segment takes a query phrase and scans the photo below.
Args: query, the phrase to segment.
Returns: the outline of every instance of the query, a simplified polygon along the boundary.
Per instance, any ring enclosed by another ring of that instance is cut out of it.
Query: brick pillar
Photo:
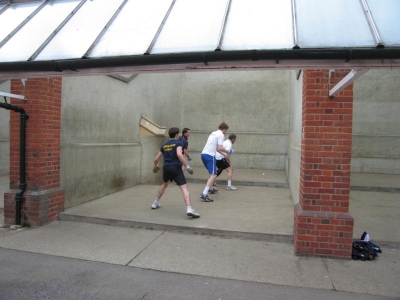
[[[15,94],[24,95],[27,100],[12,99],[11,104],[21,106],[29,117],[26,127],[26,181],[27,185],[22,204],[22,224],[26,226],[39,226],[56,219],[58,213],[64,209],[64,191],[60,185],[60,149],[61,115],[61,78],[41,78],[37,79],[28,79],[24,86],[20,79],[11,80],[11,93]],[[9,225],[15,224],[15,196],[19,188],[20,172],[20,113],[10,111],[10,192],[5,193],[4,207],[5,223]]]
[[[333,98],[328,98],[329,90],[350,71],[337,71],[331,74],[331,79],[329,79],[329,71],[311,70],[305,70],[303,78],[301,164],[300,175],[300,192],[299,203],[295,205],[294,224],[294,243],[296,253],[300,254],[342,258],[351,258],[351,252],[354,221],[349,212],[350,171],[351,163],[353,102],[353,85],[349,86]]]

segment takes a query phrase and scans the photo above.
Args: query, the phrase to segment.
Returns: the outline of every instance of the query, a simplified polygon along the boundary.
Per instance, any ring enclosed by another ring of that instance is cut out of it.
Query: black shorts
[[[226,169],[230,167],[230,165],[226,159],[224,158],[220,160],[216,160],[216,165],[218,169],[222,169],[222,170]]]
[[[178,186],[179,186],[183,185],[187,183],[182,168],[182,166],[172,166],[168,167],[164,167],[163,170],[163,182],[174,181],[176,182]]]

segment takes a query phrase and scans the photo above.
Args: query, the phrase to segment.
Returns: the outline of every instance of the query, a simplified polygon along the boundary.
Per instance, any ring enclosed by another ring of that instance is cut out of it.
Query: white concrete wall
[[[237,140],[234,146],[235,152],[231,159],[236,168],[247,168],[284,170],[289,126],[288,114],[289,110],[289,89],[290,71],[217,71],[202,73],[182,73],[181,94],[181,106],[180,110],[181,118],[180,128],[187,127],[191,129],[192,133],[189,142],[189,150],[194,159],[190,164],[194,166],[202,166],[200,155],[210,133],[218,129],[218,125],[224,121],[231,127],[225,137],[227,139],[230,133],[237,134]]]
[[[152,160],[158,151],[164,138],[154,137],[147,138],[143,146],[152,145],[151,139],[155,139],[154,145],[151,149],[143,148],[139,134],[139,123],[142,114],[162,126],[170,127],[179,124],[179,82],[180,74],[142,74],[133,79],[129,84],[106,76],[80,77],[63,77],[62,98],[62,128],[61,139],[62,143],[61,160],[61,181],[66,194],[66,208],[139,184],[142,176],[146,179],[146,183],[151,182],[151,177],[147,174],[152,171]],[[153,158],[145,165],[141,165],[143,153]]]
[[[294,71],[218,71],[212,72],[153,74],[141,74],[128,84],[106,76],[84,77],[63,77],[62,122],[61,181],[66,193],[66,208],[141,183],[159,183],[160,177],[152,175],[152,161],[165,137],[140,137],[139,132],[139,121],[142,114],[160,125],[168,128],[174,126],[191,128],[192,132],[189,142],[189,150],[194,158],[190,165],[201,166],[200,153],[210,132],[216,130],[220,122],[225,121],[230,125],[229,133],[238,134],[233,160],[235,168],[252,168],[286,170],[293,201],[298,203],[301,132],[301,98],[302,78],[296,80]],[[400,107],[398,82],[400,82],[400,71],[382,70],[370,70],[354,83],[353,151],[352,172],[400,174]],[[9,174],[9,111],[0,109],[0,175]],[[0,84],[0,90],[9,92],[10,82],[6,81]]]
[[[10,145],[9,140],[9,131],[10,111],[2,108],[0,108],[0,176],[9,174],[9,149]],[[0,83],[0,91],[8,93],[10,92],[10,81],[7,81]],[[4,103],[4,97],[0,97],[0,101]],[[11,101],[7,98],[8,103]]]
[[[291,72],[290,93],[290,112],[289,116],[290,120],[290,128],[288,146],[288,161],[286,174],[290,187],[291,198],[294,204],[298,203],[299,199],[300,181],[300,170],[301,148],[301,138],[302,116],[302,94],[303,72],[301,72],[300,76],[297,80],[297,73],[293,71]]]
[[[354,82],[354,104],[352,154],[352,172],[378,173],[385,174],[400,174],[400,74],[400,70],[370,70]]]

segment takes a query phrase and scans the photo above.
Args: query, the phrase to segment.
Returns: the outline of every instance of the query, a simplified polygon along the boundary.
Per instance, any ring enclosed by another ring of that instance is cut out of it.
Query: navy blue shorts
[[[174,181],[176,182],[178,186],[179,186],[183,185],[187,183],[182,168],[182,166],[169,166],[167,167],[163,167],[163,182]]]

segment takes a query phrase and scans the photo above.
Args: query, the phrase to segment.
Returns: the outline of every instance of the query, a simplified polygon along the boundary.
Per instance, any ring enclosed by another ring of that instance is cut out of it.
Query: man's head
[[[184,128],[182,131],[182,135],[186,137],[187,139],[189,137],[191,133],[189,128]]]
[[[173,127],[169,129],[168,134],[169,132],[169,137],[172,138],[177,138],[175,137],[179,136],[179,128],[175,127]]]
[[[230,134],[229,136],[229,140],[233,143],[231,144],[234,144],[236,140],[236,135],[234,134]]]
[[[223,122],[219,125],[219,129],[225,134],[226,132],[229,128],[228,124],[227,124],[224,122]]]

